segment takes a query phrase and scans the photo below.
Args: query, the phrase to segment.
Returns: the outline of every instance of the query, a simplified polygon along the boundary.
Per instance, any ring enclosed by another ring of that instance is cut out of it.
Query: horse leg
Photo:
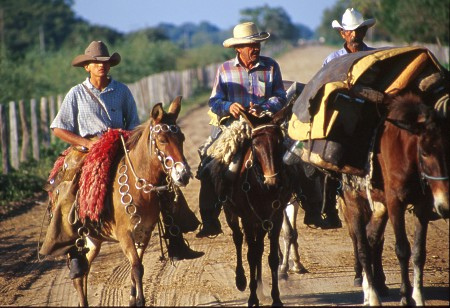
[[[351,228],[352,218],[343,199],[339,197],[338,199],[341,204],[341,208],[343,213],[344,219],[346,223],[349,235],[352,241],[353,250],[354,268],[355,273],[353,285],[356,287],[361,287],[362,285],[363,278],[362,273],[362,266],[358,258],[358,248],[356,234],[354,231],[354,228]]]
[[[393,227],[394,232],[395,236],[395,250],[397,257],[399,261],[401,273],[401,286],[400,290],[401,300],[401,304],[409,306],[412,305],[412,289],[411,284],[409,278],[409,262],[411,255],[411,250],[409,242],[407,238],[406,230],[405,225],[405,207],[395,200],[391,200],[391,202],[388,201],[389,214],[389,218]]]
[[[125,254],[129,261],[131,266],[131,290],[129,304],[131,306],[145,306],[145,300],[143,290],[142,277],[143,279],[144,269],[141,260],[130,232],[127,229],[125,234],[118,235],[123,253]]]
[[[377,291],[380,296],[388,296],[389,290],[385,283],[386,278],[384,272],[382,264],[382,255],[384,243],[384,233],[386,226],[388,218],[387,212],[386,208],[384,204],[379,202],[374,202],[374,208],[369,222],[366,227],[366,230],[369,242],[372,252],[372,258],[374,278],[374,285]]]
[[[227,207],[224,207],[225,216],[228,224],[232,232],[232,236],[234,244],[236,249],[237,261],[235,271],[236,276],[235,281],[236,286],[239,291],[243,291],[246,289],[247,283],[242,261],[242,254],[243,234],[240,229],[238,217],[230,212]]]
[[[293,266],[292,271],[296,273],[305,273],[309,272],[305,268],[300,261],[299,249],[298,240],[298,233],[296,225],[297,221],[296,222],[299,208],[299,204],[295,201],[292,205],[292,211],[289,215],[292,229],[292,234],[291,243],[293,255]]]
[[[256,291],[257,291],[257,287],[258,283],[257,278],[257,266],[258,260],[262,260],[262,254],[263,253],[259,254],[260,246],[254,233],[252,226],[248,226],[244,221],[243,223],[244,231],[247,244],[248,248],[247,257],[247,261],[249,265],[249,272],[250,270],[249,279],[249,283],[250,295],[248,301],[248,306],[250,307],[255,306],[259,306],[259,302]]]
[[[283,212],[283,222],[282,224],[283,234],[284,254],[280,253],[282,262],[280,267],[279,274],[281,279],[287,279],[287,273],[289,269],[289,261],[290,249],[293,235],[294,231],[292,226],[290,222],[292,219],[289,215],[293,212],[290,210],[294,207],[294,203],[288,203],[287,207]]]
[[[278,283],[278,270],[277,272],[279,261],[278,251],[279,247],[279,236],[281,229],[282,222],[280,217],[278,221],[274,222],[274,227],[269,231],[270,249],[268,260],[271,271],[272,279],[272,287],[271,296],[273,301],[271,306],[281,306],[283,305],[281,301]],[[262,259],[262,252],[261,257]]]
[[[344,192],[345,203],[347,214],[349,219],[348,224],[350,234],[355,234],[357,246],[357,253],[358,259],[361,264],[364,271],[363,279],[364,305],[379,306],[381,303],[374,287],[374,283],[370,247],[367,237],[366,231],[367,213],[364,212],[369,208],[367,200],[358,195],[358,194],[347,187],[345,187]]]
[[[423,272],[426,259],[426,241],[428,226],[428,218],[420,217],[416,216],[415,223],[415,230],[413,252],[414,280],[414,286],[413,291],[412,298],[417,306],[424,306],[425,302],[423,294]]]

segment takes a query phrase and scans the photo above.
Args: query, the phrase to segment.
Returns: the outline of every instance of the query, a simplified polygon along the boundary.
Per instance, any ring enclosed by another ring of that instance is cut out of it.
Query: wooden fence
[[[49,127],[57,112],[63,100],[62,94],[57,96],[43,97],[39,100],[31,99],[28,104],[21,100],[17,103],[13,101],[6,104],[0,103],[0,129],[1,161],[2,173],[7,174],[13,169],[18,169],[22,163],[32,159],[39,161],[40,157],[40,150],[48,148],[55,137],[51,134]],[[170,103],[176,96],[181,95],[185,98],[190,98],[197,88],[211,88],[218,65],[214,64],[205,67],[177,72],[173,71],[164,72],[146,77],[133,84],[128,85],[135,99],[140,119],[146,119],[150,113],[152,106],[159,102],[166,104]]]

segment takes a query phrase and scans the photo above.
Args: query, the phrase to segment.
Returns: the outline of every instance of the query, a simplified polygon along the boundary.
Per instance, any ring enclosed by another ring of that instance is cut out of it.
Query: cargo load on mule
[[[348,54],[325,65],[306,85],[293,107],[293,113],[289,122],[288,133],[290,137],[303,143],[302,160],[322,168],[343,173],[361,176],[368,174],[369,154],[373,146],[376,128],[382,121],[385,108],[382,104],[387,96],[392,96],[404,91],[412,91],[416,93],[434,96],[438,104],[448,100],[448,72],[439,63],[430,51],[422,47],[404,47],[400,48],[385,48]],[[447,108],[445,103],[445,113]]]

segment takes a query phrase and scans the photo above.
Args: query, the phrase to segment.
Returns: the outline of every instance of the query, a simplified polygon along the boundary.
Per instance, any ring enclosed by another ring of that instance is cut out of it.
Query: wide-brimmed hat
[[[110,62],[111,67],[116,65],[120,63],[122,57],[118,53],[114,53],[110,56],[107,46],[101,41],[92,41],[86,49],[84,54],[76,56],[72,61],[72,65],[78,67],[82,67],[90,62],[96,61],[105,62]]]
[[[227,48],[237,45],[256,43],[258,43],[268,39],[270,37],[270,33],[266,32],[259,32],[256,26],[253,22],[247,22],[236,25],[233,30],[233,38],[228,39],[223,42],[223,46]]]
[[[376,20],[374,19],[370,19],[364,20],[363,16],[357,11],[355,9],[351,8],[352,9],[347,9],[343,15],[342,20],[342,25],[336,20],[335,19],[332,23],[332,27],[336,29],[350,30],[354,30],[360,27],[366,26],[369,28],[373,26],[376,22]]]

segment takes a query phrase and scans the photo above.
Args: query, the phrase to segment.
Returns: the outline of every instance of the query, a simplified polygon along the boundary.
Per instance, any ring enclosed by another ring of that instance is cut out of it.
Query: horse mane
[[[388,108],[389,118],[393,119],[407,123],[417,123],[420,116],[425,116],[426,120],[429,118],[430,111],[432,108],[426,105],[423,100],[420,96],[411,92],[408,92],[403,94],[388,98],[387,102]]]
[[[147,128],[148,130],[150,123],[151,120],[149,118],[146,122],[142,123],[134,128],[131,133],[126,143],[127,149],[131,150],[131,149],[135,148],[139,140],[144,133]]]

